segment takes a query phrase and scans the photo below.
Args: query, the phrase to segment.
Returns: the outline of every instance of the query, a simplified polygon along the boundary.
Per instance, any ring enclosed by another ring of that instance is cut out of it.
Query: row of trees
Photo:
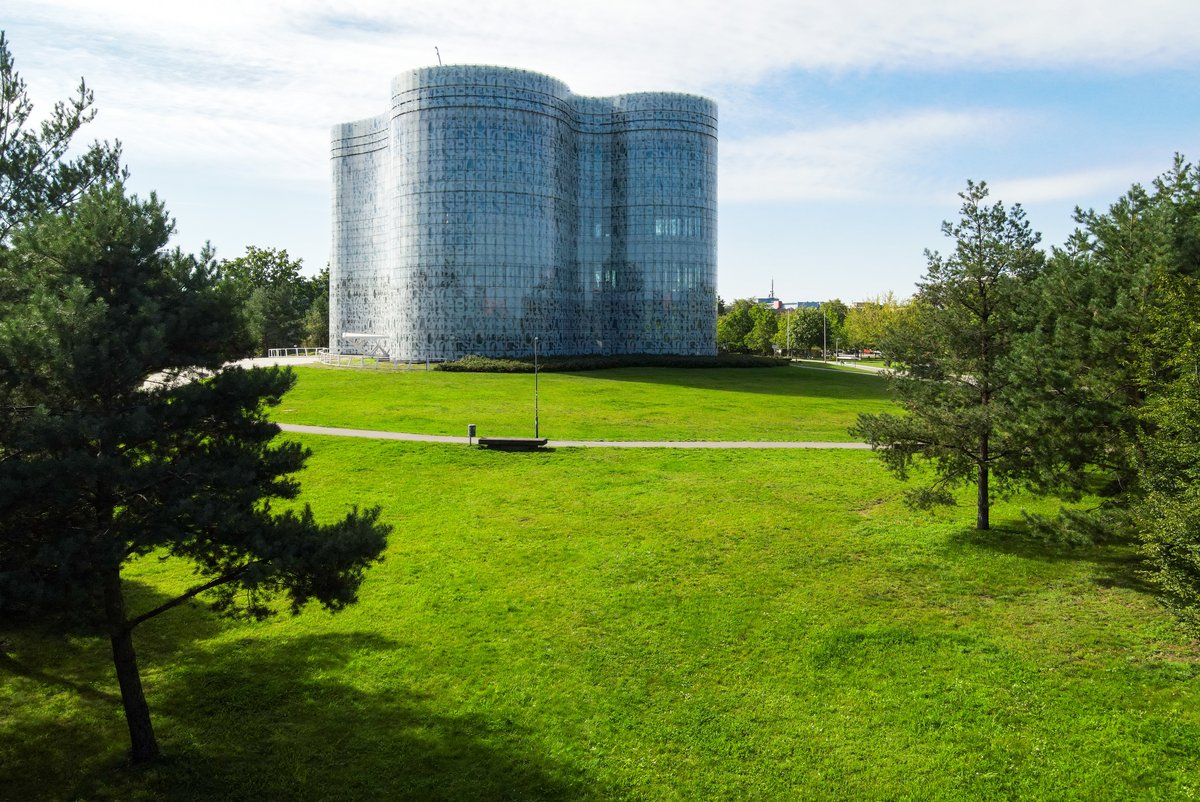
[[[315,602],[335,611],[354,601],[366,568],[381,557],[388,532],[376,508],[319,525],[307,505],[279,512],[271,505],[295,499],[300,489],[295,477],[310,453],[296,442],[275,442],[279,430],[266,413],[295,383],[290,370],[223,367],[253,348],[246,310],[270,306],[258,291],[278,284],[254,273],[260,251],[218,267],[208,253],[198,258],[167,248],[174,225],[160,201],[129,196],[123,187],[118,145],[95,143],[76,159],[64,160],[71,138],[94,114],[91,94],[81,82],[77,99],[58,105],[45,123],[30,126],[31,104],[0,32],[0,620],[7,630],[28,622],[109,639],[135,761],[152,760],[159,752],[134,650],[134,629],[191,599],[207,599],[221,612],[259,618]],[[195,571],[195,585],[163,600],[129,596],[121,575],[131,562],[152,557],[184,561]],[[282,255],[288,284],[295,285],[299,266]]]
[[[717,327],[717,345],[720,350],[735,353],[769,354],[773,351],[771,346],[778,329],[777,314],[772,310],[757,304],[751,299],[739,299],[723,313],[719,315]]]
[[[909,310],[908,304],[899,302],[891,292],[847,307],[839,298],[827,301],[814,308],[803,308],[777,311],[759,304],[752,299],[738,299],[718,316],[717,345],[722,351],[759,354],[784,353],[796,355],[811,355],[822,350],[879,350],[888,330],[898,325]]]
[[[838,340],[846,341],[844,323],[848,309],[840,300],[827,301],[818,309],[807,308],[794,310],[780,311],[758,304],[754,299],[738,299],[718,316],[717,345],[720,350],[733,353],[769,354],[790,349],[793,353],[804,354],[821,349],[827,340],[830,350]]]
[[[882,351],[888,332],[895,328],[906,324],[905,317],[913,311],[908,301],[900,302],[891,291],[881,295],[855,304],[846,313],[843,325],[844,341],[851,350],[869,349],[873,351]]]
[[[928,269],[908,314],[885,332],[883,347],[903,366],[891,379],[905,415],[862,415],[854,431],[874,445],[887,466],[905,478],[917,461],[931,464],[933,479],[908,494],[915,507],[951,502],[955,485],[974,484],[977,494],[976,527],[987,530],[992,496],[1022,488],[1068,500],[1099,498],[1090,508],[1065,511],[1053,520],[1030,518],[1037,530],[1073,541],[1129,535],[1142,539],[1151,577],[1186,623],[1200,633],[1200,438],[1194,425],[1200,402],[1200,170],[1178,157],[1172,168],[1146,188],[1136,185],[1106,211],[1077,211],[1078,228],[1065,246],[1044,254],[1020,207],[987,203],[987,185],[968,183],[958,221],[944,223],[943,232],[955,241],[952,254],[928,253]]]
[[[265,355],[268,349],[301,345],[315,347],[328,345],[329,297],[329,272],[327,268],[314,278],[302,275],[302,261],[289,258],[288,251],[250,246],[244,255],[231,260],[219,261],[215,267],[218,281],[227,288],[258,354]]]

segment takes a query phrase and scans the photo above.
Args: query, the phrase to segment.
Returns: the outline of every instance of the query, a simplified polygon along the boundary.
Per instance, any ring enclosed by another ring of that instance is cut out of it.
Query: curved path
[[[718,449],[870,449],[869,444],[858,442],[766,441],[608,441],[550,440],[546,445],[551,448],[566,447]],[[281,430],[295,433],[364,438],[469,445],[468,437],[435,435],[279,423]],[[243,360],[239,363],[244,367],[252,367],[301,364],[318,361],[316,357],[270,357]],[[796,366],[819,370],[835,370],[821,367],[817,364],[805,364]],[[855,366],[865,371],[878,370],[867,366]],[[835,372],[846,373],[851,371],[841,370]]]
[[[550,440],[546,445],[551,448],[564,447],[651,448],[715,449],[870,449],[869,444],[858,442],[749,441],[602,441]],[[422,442],[446,443],[468,445],[468,437],[418,434],[280,423],[281,430],[295,433]]]

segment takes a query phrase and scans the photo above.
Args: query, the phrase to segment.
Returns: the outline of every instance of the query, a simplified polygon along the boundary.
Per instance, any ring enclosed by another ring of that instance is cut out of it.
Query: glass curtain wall
[[[343,352],[356,350],[353,334],[369,334],[395,359],[455,358],[467,354],[517,356],[530,354],[535,335],[543,354],[663,353],[706,354],[715,352],[716,109],[711,101],[690,95],[651,93],[604,98],[575,97],[560,81],[536,73],[497,67],[448,66],[413,70],[394,79],[390,114],[336,127],[333,132],[334,228],[331,268],[331,348]]]

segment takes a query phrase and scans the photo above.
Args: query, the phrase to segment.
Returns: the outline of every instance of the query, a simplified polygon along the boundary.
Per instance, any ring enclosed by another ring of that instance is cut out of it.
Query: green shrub
[[[736,354],[724,354],[709,356],[632,354],[628,355],[593,356],[554,356],[539,359],[539,370],[547,372],[569,372],[631,367],[714,368],[757,368],[786,366],[790,360],[781,358]],[[514,359],[494,358],[475,355],[468,355],[452,362],[442,363],[436,369],[454,372],[526,373],[535,370],[532,357]]]

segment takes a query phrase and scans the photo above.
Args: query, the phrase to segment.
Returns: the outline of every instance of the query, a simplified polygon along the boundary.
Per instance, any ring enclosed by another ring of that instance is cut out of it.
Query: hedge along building
[[[715,354],[716,292],[716,105],[705,98],[680,93],[640,93],[603,98],[575,96],[558,80],[529,71],[485,66],[441,66],[411,70],[393,79],[391,110],[380,116],[335,126],[332,133],[333,219],[330,320],[331,350],[342,353],[380,351],[397,359],[456,358],[463,355],[517,356],[531,354],[535,336],[542,354]]]

